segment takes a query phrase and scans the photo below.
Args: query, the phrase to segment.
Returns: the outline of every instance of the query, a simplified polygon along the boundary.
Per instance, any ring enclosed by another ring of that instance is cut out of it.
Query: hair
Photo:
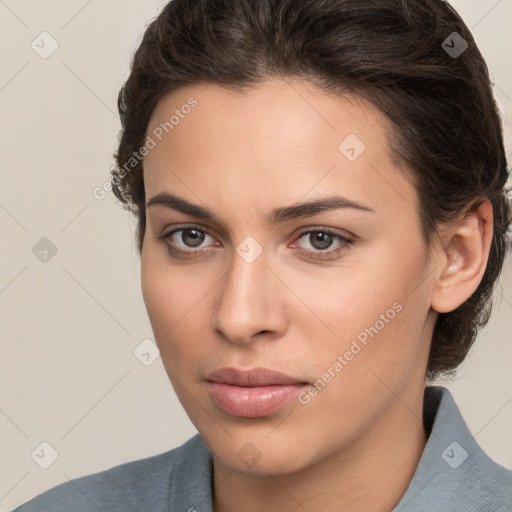
[[[118,105],[122,127],[112,175],[113,193],[137,219],[137,249],[141,255],[146,225],[143,159],[132,158],[145,145],[148,123],[158,101],[166,94],[191,84],[215,83],[236,91],[244,91],[272,78],[297,77],[335,94],[352,94],[370,102],[385,114],[391,128],[388,138],[393,162],[407,169],[419,196],[419,217],[424,239],[429,248],[439,237],[439,227],[470,211],[487,197],[493,206],[493,234],[487,266],[477,289],[462,305],[449,313],[439,313],[433,334],[426,376],[432,380],[440,376],[453,376],[474,343],[478,331],[490,318],[493,291],[499,277],[510,242],[507,232],[511,221],[511,206],[505,188],[508,176],[501,121],[493,95],[487,66],[467,26],[449,3],[440,0],[245,0],[171,0],[148,26],[133,57],[129,76],[119,92]],[[464,51],[459,55],[449,55],[445,41],[451,46]],[[126,171],[126,163],[131,159],[130,169]]]

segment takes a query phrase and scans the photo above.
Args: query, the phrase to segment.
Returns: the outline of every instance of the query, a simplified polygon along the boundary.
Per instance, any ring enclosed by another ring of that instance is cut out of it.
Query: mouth
[[[253,418],[266,416],[279,409],[296,397],[309,383],[276,371],[264,368],[257,368],[250,370],[240,370],[233,368],[223,368],[208,375],[206,379],[209,393],[216,405],[229,414],[235,416]]]

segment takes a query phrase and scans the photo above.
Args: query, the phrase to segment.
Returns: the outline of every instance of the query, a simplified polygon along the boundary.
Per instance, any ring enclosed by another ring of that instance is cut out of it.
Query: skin
[[[245,511],[339,510],[339,502],[345,511],[390,511],[408,488],[428,438],[421,419],[427,360],[437,312],[449,312],[465,301],[478,286],[487,262],[492,231],[492,207],[488,201],[457,222],[443,228],[441,242],[429,250],[421,235],[416,191],[404,170],[392,165],[386,136],[392,130],[379,110],[359,98],[332,96],[309,83],[290,80],[269,80],[243,94],[215,85],[196,84],[173,92],[161,99],[151,117],[148,135],[193,96],[199,103],[144,158],[146,201],[164,190],[212,211],[219,220],[206,220],[159,205],[147,207],[147,223],[142,254],[142,293],[163,363],[180,402],[214,457],[214,512]],[[205,378],[211,371],[231,365],[240,368],[267,367],[314,384],[350,346],[360,333],[374,324],[397,302],[402,308],[306,405],[295,399],[266,417],[246,418],[230,415],[217,406],[207,391]],[[367,206],[374,212],[345,208],[272,224],[267,218],[272,209],[318,199],[335,193]],[[327,249],[304,231],[311,228],[328,229],[354,240],[346,247],[335,236]],[[337,147],[351,133],[367,146],[357,159],[350,162]],[[183,231],[164,241],[156,238],[191,223],[206,231],[198,250]],[[249,235],[264,251],[250,264],[236,250]],[[237,454],[244,446],[259,460],[250,466]],[[189,256],[172,256],[168,245],[187,251]]]

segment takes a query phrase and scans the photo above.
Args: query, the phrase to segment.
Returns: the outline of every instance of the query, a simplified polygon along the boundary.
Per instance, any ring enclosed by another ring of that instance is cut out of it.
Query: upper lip
[[[217,370],[209,374],[206,378],[208,381],[247,387],[271,385],[283,385],[296,384],[300,383],[305,384],[306,382],[298,380],[280,372],[265,368],[255,368],[248,370],[243,370],[230,367]]]

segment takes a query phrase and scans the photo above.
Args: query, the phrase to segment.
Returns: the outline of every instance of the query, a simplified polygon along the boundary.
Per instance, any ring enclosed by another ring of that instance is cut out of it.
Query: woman
[[[138,219],[137,246],[141,255],[143,296],[163,363],[178,397],[199,434],[174,450],[59,485],[20,507],[17,511],[296,511],[512,511],[512,472],[492,461],[475,442],[447,388],[425,384],[439,375],[455,373],[489,316],[492,295],[509,244],[510,205],[504,188],[508,177],[502,131],[485,64],[467,27],[448,3],[437,0],[173,0],[147,28],[118,101],[123,127],[113,175],[114,193]]]

